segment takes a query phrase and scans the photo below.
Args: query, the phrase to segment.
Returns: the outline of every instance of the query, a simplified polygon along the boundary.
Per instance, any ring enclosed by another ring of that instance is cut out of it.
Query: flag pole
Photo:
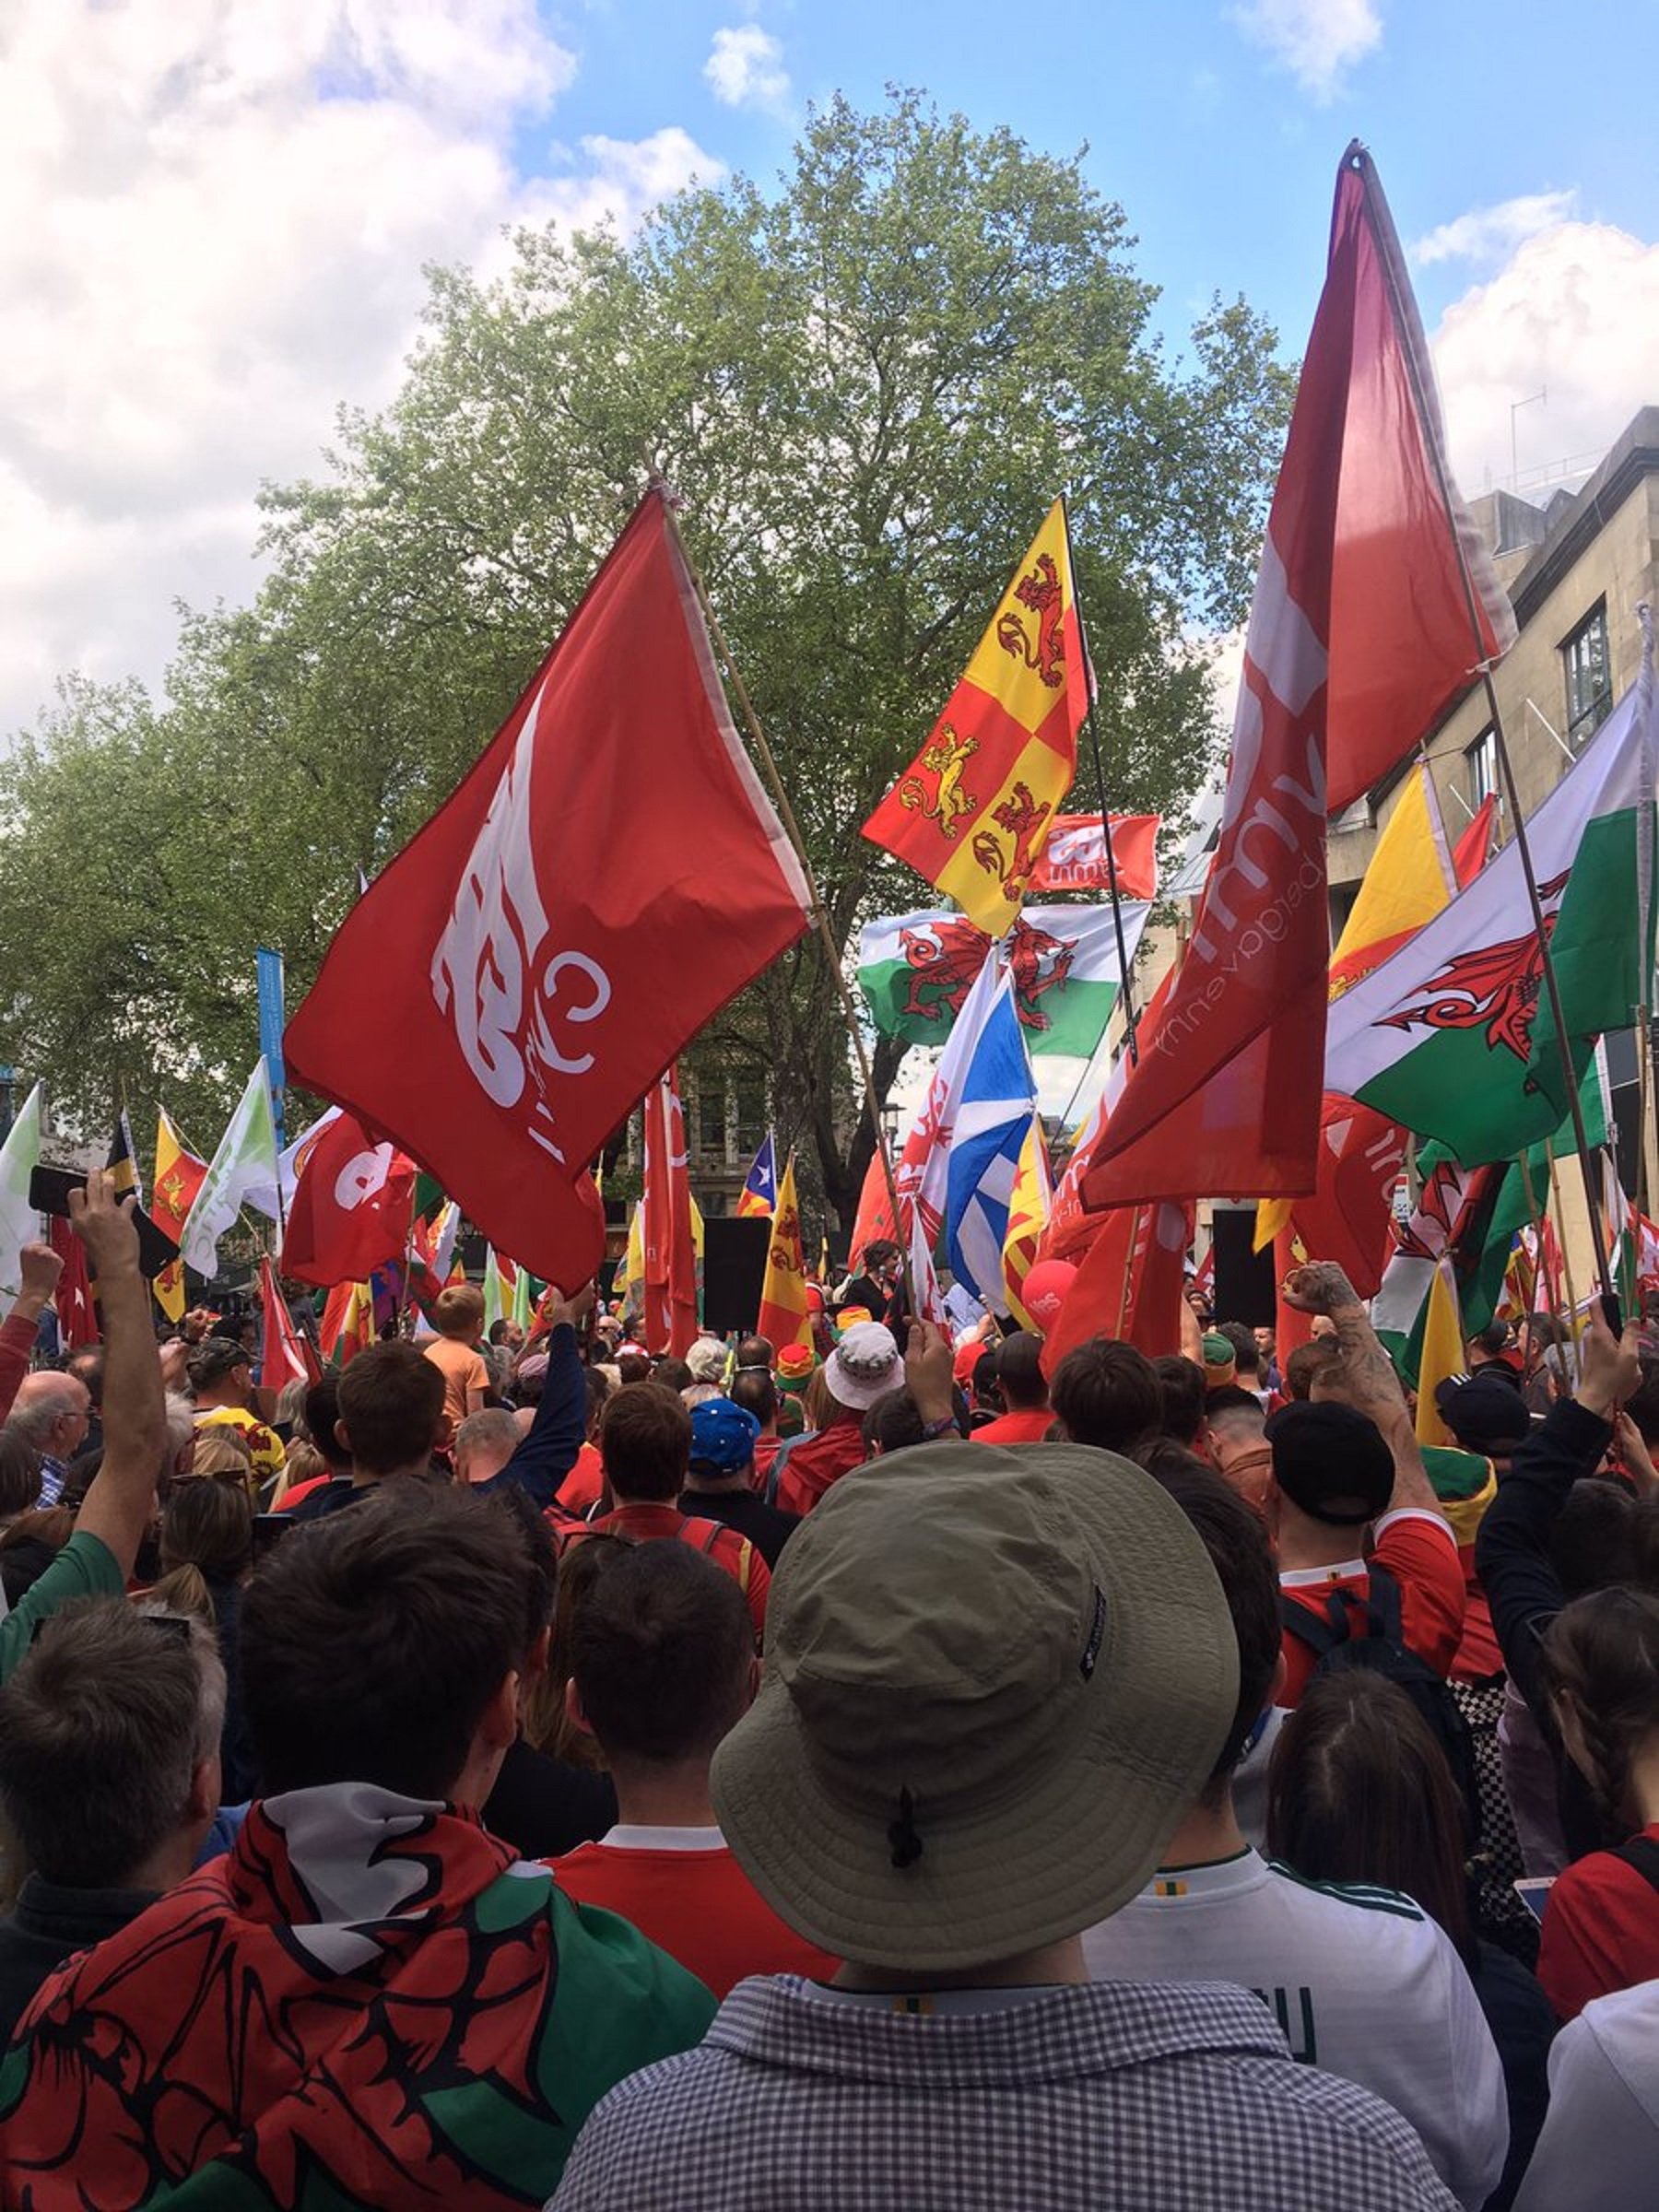
[[[1065,538],[1067,559],[1084,665],[1087,705],[1084,719],[1088,731],[1100,810],[1109,892],[1119,961],[1128,1053],[1132,1066],[1138,1066],[1137,1012],[1135,1008],[1115,863],[1106,782],[1097,722],[1094,679],[1080,598],[1077,591],[1077,573],[1071,536],[1068,502],[1064,493],[1060,501]]]
[[[1455,547],[1464,599],[1507,805],[1512,819],[1514,841],[1527,890],[1543,979],[1556,1036],[1602,1291],[1611,1296],[1611,1286],[1601,1235],[1599,1197],[1559,986],[1524,813],[1489,661],[1486,656],[1477,598],[1439,427],[1439,418],[1422,381],[1422,365],[1414,335],[1420,329],[1414,304],[1403,297],[1398,279],[1398,243],[1369,151],[1356,139],[1346,157],[1359,168],[1365,182],[1365,209],[1375,236],[1425,446],[1430,455],[1450,538]]]
[[[800,829],[769,743],[707,591],[706,583],[681,536],[665,477],[653,467],[649,478],[663,499],[665,522],[687,569],[712,639],[714,642],[806,880],[814,923],[822,942],[859,1067],[865,1102],[883,1171],[907,1298],[912,1317],[920,1317],[908,1241],[904,1236],[893,1163],[882,1124],[871,1062],[816,877]],[[850,1265],[858,1255],[849,1254]]]

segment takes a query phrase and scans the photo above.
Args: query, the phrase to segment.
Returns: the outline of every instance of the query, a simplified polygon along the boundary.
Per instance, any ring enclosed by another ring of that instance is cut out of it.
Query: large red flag
[[[1185,1259],[1193,1233],[1192,1210],[1182,1205],[1157,1201],[1114,1209],[1106,1216],[1074,1279],[1054,1326],[1045,1340],[1041,1360],[1050,1378],[1068,1350],[1096,1335],[1128,1341],[1150,1358],[1180,1350]]]
[[[642,1234],[644,1266],[643,1327],[648,1349],[681,1358],[698,1335],[695,1252],[691,1221],[688,1152],[681,1103],[672,1070],[653,1086],[644,1103]]]
[[[603,1213],[586,1167],[680,1047],[808,925],[805,877],[731,724],[688,571],[656,488],[641,504],[512,712],[453,796],[355,904],[285,1035],[288,1078],[346,1105],[429,1171],[492,1243],[563,1285],[584,1281],[603,1253]]]
[[[1351,147],[1339,171],[1325,284],[1311,335],[1268,528],[1249,631],[1219,837],[1179,981],[1159,1023],[1143,1026],[1138,1061],[1082,1185],[1092,1209],[1149,1196],[1300,1194],[1312,1190],[1323,1077],[1328,927],[1325,908],[1325,816],[1361,794],[1415,743],[1482,659],[1500,651],[1514,634],[1507,606],[1468,535],[1482,635],[1473,638],[1458,557],[1464,517],[1448,518],[1432,374],[1391,220],[1368,155]]]
[[[284,1275],[324,1288],[367,1277],[377,1265],[402,1254],[409,1234],[416,1172],[414,1163],[387,1141],[375,1142],[351,1112],[341,1112],[301,1144],[296,1159],[297,1181],[288,1214],[281,1263]]]

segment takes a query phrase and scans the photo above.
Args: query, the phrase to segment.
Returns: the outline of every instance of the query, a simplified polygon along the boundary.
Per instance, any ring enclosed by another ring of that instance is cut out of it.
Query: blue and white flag
[[[752,1162],[735,1208],[737,1217],[771,1218],[775,1214],[777,1192],[776,1153],[774,1135],[769,1130]]]
[[[993,994],[964,1060],[952,1123],[946,1182],[946,1225],[948,1254],[955,1277],[994,1313],[1007,1312],[1003,1273],[1003,1253],[1020,1156],[1036,1102],[1036,1089],[1009,976],[1006,971]]]

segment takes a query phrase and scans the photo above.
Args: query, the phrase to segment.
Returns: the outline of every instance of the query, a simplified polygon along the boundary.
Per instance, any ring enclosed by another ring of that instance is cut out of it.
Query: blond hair
[[[482,1327],[485,1312],[485,1300],[481,1290],[471,1283],[447,1286],[440,1293],[430,1309],[433,1325],[441,1335],[453,1339],[465,1339]]]

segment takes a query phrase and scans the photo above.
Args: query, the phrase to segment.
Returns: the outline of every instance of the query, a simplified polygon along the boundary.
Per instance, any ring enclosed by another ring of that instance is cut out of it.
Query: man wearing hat
[[[1397,1375],[1341,1267],[1318,1262],[1293,1271],[1285,1287],[1286,1301],[1334,1322],[1339,1358],[1319,1377],[1319,1399],[1284,1406],[1265,1425],[1274,1465],[1267,1498],[1267,1522],[1277,1548],[1281,1591],[1322,1624],[1334,1596],[1353,1600],[1357,1616],[1370,1596],[1371,1569],[1382,1568],[1398,1588],[1403,1642],[1442,1677],[1453,1666],[1463,1633],[1466,1591],[1456,1542],[1427,1473]],[[1283,1641],[1288,1677],[1277,1702],[1294,1707],[1318,1664],[1314,1643],[1288,1624]]]
[[[806,1426],[802,1403],[806,1392],[820,1362],[810,1346],[796,1344],[783,1347],[776,1357],[775,1376],[779,1400],[778,1426],[780,1434],[785,1441],[800,1436]]]
[[[1408,2124],[1366,2092],[1294,2065],[1273,2015],[1244,1989],[1088,1983],[1079,1935],[1134,1897],[1221,1750],[1237,1716],[1239,1650],[1215,1571],[1182,1512],[1148,1477],[1117,1456],[1067,1443],[1003,1448],[942,1441],[895,1455],[839,1483],[792,1541],[778,1569],[770,1655],[756,1701],[714,1753],[711,1797],[724,1837],[759,1890],[795,1930],[847,1962],[829,1986],[786,1974],[735,1988],[699,2048],[634,2077],[596,2108],[569,2162],[556,2206],[744,2212],[792,2202],[1080,2211],[1131,2202],[1143,2212],[1225,2205],[1233,2212],[1336,2212],[1360,2201],[1387,2212],[1450,2206]]]
[[[716,1396],[692,1407],[688,1483],[678,1499],[681,1512],[720,1522],[749,1539],[770,1568],[774,1568],[784,1543],[799,1524],[799,1516],[781,1512],[755,1494],[753,1487],[756,1445],[760,1433],[760,1421],[728,1396]]]
[[[843,1475],[865,1462],[862,1417],[877,1399],[903,1384],[904,1375],[898,1344],[889,1328],[867,1320],[846,1329],[824,1366],[830,1404],[825,1420],[816,1432],[802,1438],[774,1463],[774,1501],[785,1511],[801,1516],[808,1513]]]
[[[206,1337],[189,1356],[187,1373],[195,1404],[194,1425],[199,1431],[229,1427],[247,1445],[255,1480],[263,1482],[281,1472],[285,1457],[282,1442],[257,1414],[252,1357],[242,1343],[229,1336]]]

